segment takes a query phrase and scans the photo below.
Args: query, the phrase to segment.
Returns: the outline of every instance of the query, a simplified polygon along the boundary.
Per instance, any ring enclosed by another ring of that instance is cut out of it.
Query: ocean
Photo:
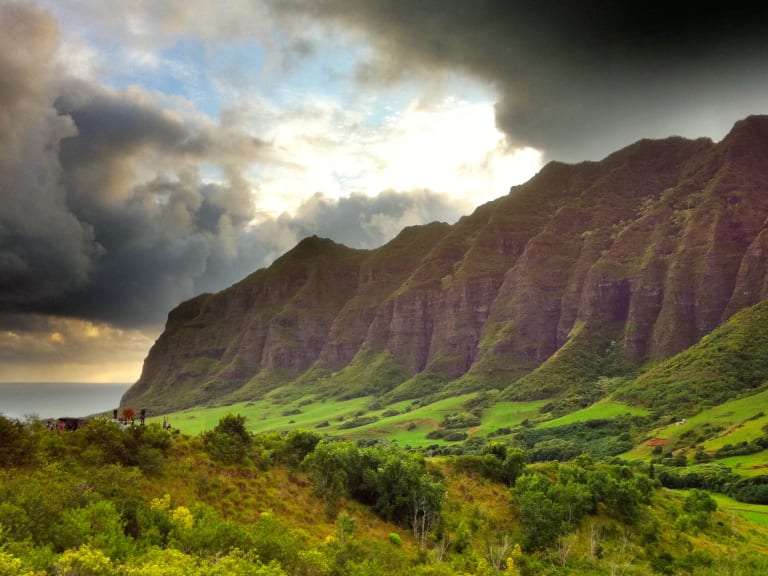
[[[118,384],[112,383],[93,384],[89,383],[0,383],[0,413],[9,418],[23,419],[33,415],[41,419],[64,417],[81,417],[109,411],[118,408],[120,398],[130,385],[125,383]]]

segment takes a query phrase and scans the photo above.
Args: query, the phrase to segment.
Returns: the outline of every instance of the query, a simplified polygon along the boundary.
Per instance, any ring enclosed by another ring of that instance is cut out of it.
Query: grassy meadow
[[[418,445],[419,436],[438,428],[445,415],[464,411],[463,405],[478,395],[473,393],[444,399],[422,406],[407,400],[374,409],[369,409],[375,399],[369,396],[347,400],[325,399],[316,401],[306,397],[287,404],[276,403],[271,399],[237,403],[225,406],[195,408],[174,413],[167,416],[174,427],[187,434],[194,435],[213,428],[221,417],[229,413],[240,414],[248,418],[249,431],[289,430],[299,428],[320,428],[327,432],[338,432],[350,437],[386,437],[404,444]],[[501,401],[483,410],[481,424],[471,429],[470,433],[484,435],[506,428],[512,428],[527,422],[538,428],[551,428],[577,422],[614,418],[621,415],[648,415],[647,411],[618,401],[604,400],[583,409],[559,418],[548,420],[541,410],[549,401],[545,399],[525,402]],[[344,430],[339,425],[358,416],[376,417],[378,421]],[[161,422],[163,417],[149,417],[149,422]]]
[[[646,439],[625,455],[630,458],[648,458],[652,455],[653,447],[647,444],[654,438],[663,440],[669,449],[682,449],[695,445],[708,452],[713,452],[728,444],[736,444],[743,441],[749,441],[762,435],[763,429],[768,423],[768,391],[763,391],[753,395],[729,401],[717,406],[705,409],[691,417],[670,422],[651,431]],[[768,457],[764,452],[762,455],[752,454],[740,461],[744,468],[747,461],[758,463],[768,462]]]
[[[346,400],[330,399],[316,400],[310,396],[282,404],[270,398],[224,406],[196,408],[173,413],[167,416],[171,425],[187,435],[196,435],[215,427],[221,417],[227,414],[239,414],[246,417],[249,431],[256,433],[273,430],[312,429],[319,432],[354,439],[386,439],[403,446],[421,447],[436,444],[449,444],[444,440],[427,438],[428,433],[438,429],[446,416],[466,412],[463,405],[478,395],[474,393],[443,399],[423,406],[408,400],[377,408],[374,398],[369,396]],[[546,399],[528,402],[498,402],[483,411],[480,425],[467,430],[470,435],[486,436],[501,429],[517,427],[524,421],[533,421],[542,417],[540,410],[547,403]],[[163,422],[164,416],[149,417],[148,422]]]
[[[591,420],[606,419],[614,418],[625,414],[634,415],[645,416],[650,413],[646,410],[631,406],[622,402],[610,400],[602,400],[581,410],[573,412],[561,417],[540,423],[537,427],[547,428],[561,426],[578,422],[586,422]]]
[[[764,527],[768,527],[768,506],[765,505],[751,504],[740,502],[728,496],[720,494],[712,494],[712,498],[716,501],[719,510],[726,514],[735,514],[753,523]]]

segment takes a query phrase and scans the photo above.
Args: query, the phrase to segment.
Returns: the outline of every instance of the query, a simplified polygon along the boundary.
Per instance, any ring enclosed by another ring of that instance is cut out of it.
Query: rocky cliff
[[[371,251],[353,250],[321,238],[307,238],[269,267],[219,293],[200,295],[170,312],[165,330],[148,354],[140,380],[126,393],[122,403],[140,403],[162,409],[218,400],[252,398],[278,387],[340,395],[370,393],[391,398],[469,387],[503,388],[511,397],[556,396],[575,383],[584,386],[644,361],[667,358],[689,347],[741,309],[767,298],[768,288],[768,117],[750,117],[736,124],[722,142],[677,138],[638,142],[597,162],[548,164],[534,178],[451,225],[437,223],[406,229],[390,243]],[[567,382],[558,366],[571,362]]]

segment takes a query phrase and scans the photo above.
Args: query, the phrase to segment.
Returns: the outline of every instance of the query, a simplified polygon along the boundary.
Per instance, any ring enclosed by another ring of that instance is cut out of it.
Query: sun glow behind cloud
[[[121,330],[104,323],[95,323],[76,319],[39,316],[18,318],[19,327],[0,330],[0,381],[29,382],[79,382],[90,383],[119,382],[134,382],[139,376],[140,364],[155,336],[136,330]]]
[[[377,109],[348,110],[339,102],[313,98],[294,109],[277,111],[264,138],[273,145],[280,159],[267,170],[255,170],[250,174],[258,183],[260,194],[258,203],[261,210],[272,215],[295,211],[307,196],[319,192],[330,198],[341,198],[357,192],[371,197],[385,190],[411,191],[428,189],[448,196],[468,208],[508,193],[509,187],[529,179],[541,166],[542,157],[540,151],[527,147],[513,148],[495,126],[492,101],[470,102],[448,98],[434,105],[422,106],[415,100],[403,110],[394,110],[381,118]]]

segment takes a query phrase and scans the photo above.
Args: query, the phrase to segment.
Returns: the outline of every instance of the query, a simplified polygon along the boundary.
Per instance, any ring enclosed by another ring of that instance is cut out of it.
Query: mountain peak
[[[373,394],[389,401],[438,392],[450,383],[451,391],[484,388],[504,389],[506,397],[557,397],[580,403],[590,401],[598,379],[618,375],[641,362],[670,357],[691,346],[739,310],[765,299],[768,280],[768,236],[762,232],[768,208],[763,182],[768,181],[768,116],[752,116],[737,123],[722,143],[677,137],[639,141],[600,160],[572,165],[551,161],[531,180],[452,225],[437,223],[405,229],[388,244],[373,250],[355,250],[317,236],[307,237],[267,268],[228,289],[181,305],[147,358],[141,378],[125,398],[158,408],[180,407],[211,400],[253,399],[280,385],[320,386],[325,394]]]
[[[765,146],[768,141],[768,115],[753,115],[735,123],[732,128],[723,140],[723,143],[738,141],[747,143],[758,144]]]
[[[762,172],[768,170],[768,115],[753,115],[737,122],[719,145],[731,160],[736,162],[741,166],[740,170]]]

